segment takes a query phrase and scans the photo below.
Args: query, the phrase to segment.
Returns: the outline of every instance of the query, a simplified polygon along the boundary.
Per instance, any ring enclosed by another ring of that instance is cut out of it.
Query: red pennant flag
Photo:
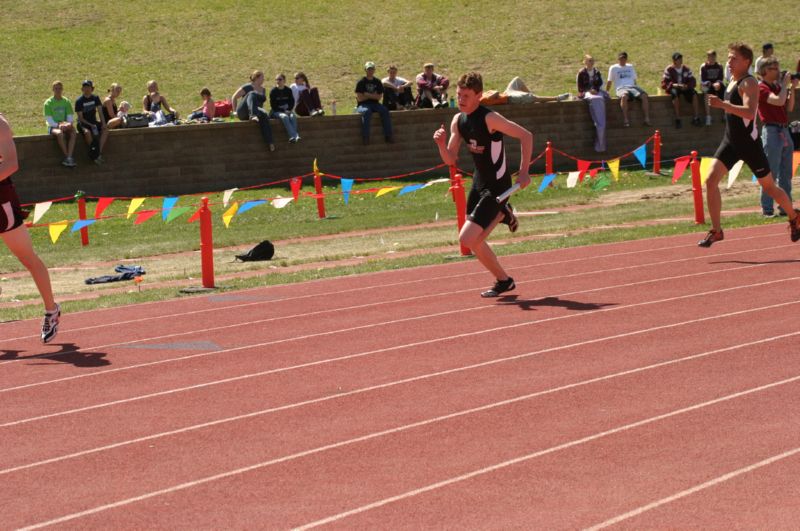
[[[187,223],[192,223],[198,220],[200,216],[200,213],[202,209],[202,207],[201,206],[187,221]]]
[[[586,173],[591,165],[591,161],[579,160],[577,162],[577,169],[580,173],[579,174],[579,180],[582,182]]]
[[[299,197],[301,186],[302,188],[302,181],[300,177],[295,177],[290,180],[291,190],[293,195],[294,201],[297,202]]]
[[[159,210],[145,210],[138,213],[134,223],[136,225],[143,223],[161,211]]]
[[[114,198],[108,198],[104,197],[99,199],[97,203],[94,217],[95,219],[100,218],[105,209],[107,209],[114,200]]]
[[[600,168],[595,168],[589,171],[590,176],[592,179],[596,178],[597,173],[599,172]]]
[[[689,156],[683,156],[675,159],[675,165],[673,170],[673,174],[672,183],[675,184],[681,177],[690,163],[691,157]]]

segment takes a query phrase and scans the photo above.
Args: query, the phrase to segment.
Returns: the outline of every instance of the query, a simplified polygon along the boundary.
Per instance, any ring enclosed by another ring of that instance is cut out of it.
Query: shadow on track
[[[99,352],[84,352],[80,351],[80,347],[74,343],[55,343],[54,346],[58,346],[61,350],[51,353],[23,356],[19,355],[24,352],[20,350],[0,349],[0,361],[10,361],[15,360],[20,361],[49,360],[60,363],[70,364],[76,367],[85,368],[103,367],[112,364],[106,357],[108,354]],[[50,365],[54,364],[43,361],[36,363],[29,363],[29,365]]]
[[[563,299],[556,297],[548,297],[540,299],[520,299],[518,295],[510,295],[497,298],[500,305],[516,305],[521,309],[527,311],[534,310],[538,307],[562,307],[569,310],[576,311],[585,311],[598,310],[607,307],[617,305],[614,303],[587,303]]]

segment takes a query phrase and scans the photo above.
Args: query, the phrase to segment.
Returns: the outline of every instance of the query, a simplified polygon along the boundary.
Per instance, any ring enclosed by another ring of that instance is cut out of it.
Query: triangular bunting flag
[[[538,190],[539,193],[541,193],[553,182],[557,175],[558,174],[548,174],[543,177],[543,178]]]
[[[635,150],[633,152],[634,155],[641,164],[643,168],[646,168],[646,156],[647,158],[646,143]]]
[[[616,159],[607,162],[608,167],[611,172],[613,177],[615,181],[619,181],[619,172],[620,160]]]
[[[74,223],[71,229],[71,232],[76,232],[82,229],[95,223],[97,219],[87,219],[85,220],[79,220]]]
[[[793,153],[792,164],[792,176],[796,175],[797,170],[800,165],[800,151],[794,151]]]
[[[283,208],[293,201],[293,198],[285,198],[279,197],[272,200],[271,203],[273,207],[278,208],[278,209]]]
[[[255,207],[266,203],[266,200],[252,200],[244,203],[238,208],[237,214],[241,214]]]
[[[680,179],[691,161],[691,157],[687,155],[679,158],[675,159],[675,164],[673,169],[673,173],[672,182],[674,185]]]
[[[738,176],[744,164],[744,161],[740,160],[730,169],[728,177],[727,189],[730,189]]]
[[[225,190],[223,194],[223,203],[224,207],[227,207],[230,200],[234,192],[238,190],[238,188],[230,188],[232,189]]]
[[[177,197],[164,197],[162,205],[162,220],[166,221],[168,217],[171,210],[173,209],[179,198]]]
[[[425,185],[421,184],[411,184],[413,185],[408,185],[403,187],[398,194],[398,196],[400,196],[420,189]]]
[[[349,202],[349,195],[353,185],[354,181],[353,179],[341,178],[341,190],[343,195],[344,203],[347,205]]]
[[[297,202],[299,198],[299,194],[302,186],[302,181],[300,177],[295,177],[290,180],[290,185],[293,196],[294,201]]]
[[[579,179],[580,173],[579,171],[572,171],[574,172],[569,172],[567,180],[567,187],[570,188],[574,188],[576,185]]]
[[[96,206],[94,218],[99,218],[102,214],[113,202],[115,198],[104,197],[99,198]]]
[[[234,202],[230,208],[223,214],[222,218],[226,228],[228,228],[230,223],[232,219],[236,214],[238,210],[239,206],[239,202]]]
[[[52,243],[55,244],[68,225],[68,221],[64,220],[64,221],[57,222],[49,224],[49,233]]]
[[[313,161],[312,170],[315,176],[320,177],[321,177],[321,173],[318,168],[317,161],[316,157]]]
[[[52,205],[51,201],[37,203],[34,208],[33,223],[37,223],[45,213],[49,210]]]
[[[577,160],[577,169],[579,173],[579,180],[582,182],[585,175],[591,165],[591,161]]]
[[[169,211],[169,215],[165,221],[168,223],[179,217],[189,211],[191,207],[179,207],[177,208],[173,208]]]
[[[591,184],[594,191],[599,191],[610,186],[611,182],[608,176],[605,174]]]
[[[202,207],[200,207],[193,215],[188,218],[187,223],[192,223],[198,220],[200,216],[201,210],[202,212]]]
[[[592,179],[596,178],[598,171],[599,173],[600,168],[596,168],[589,170],[589,174]]]
[[[758,181],[757,177],[753,174],[751,177],[752,182],[754,183],[758,183]]]
[[[705,183],[709,177],[711,172],[711,167],[715,158],[709,157],[702,157],[700,165],[700,174],[701,186],[705,185]]]
[[[449,178],[439,178],[441,179],[437,179],[430,181],[426,182],[423,186],[423,188],[425,188],[435,184],[444,183],[448,183],[450,182]]]
[[[155,215],[160,211],[157,210],[145,210],[138,213],[133,225],[138,225],[143,223]]]
[[[376,194],[376,197],[379,197],[395,190],[397,190],[401,188],[402,187],[396,186],[392,187],[387,187],[379,189]]]
[[[129,219],[133,214],[144,202],[146,198],[133,198],[129,206],[127,214],[127,219]]]

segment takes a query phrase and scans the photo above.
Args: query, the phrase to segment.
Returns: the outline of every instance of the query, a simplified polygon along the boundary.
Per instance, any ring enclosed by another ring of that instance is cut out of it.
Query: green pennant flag
[[[599,191],[610,186],[611,182],[609,176],[606,174],[604,174],[601,176],[592,183],[592,189],[595,191]]]
[[[170,209],[170,210],[168,215],[166,219],[166,223],[168,223],[180,216],[189,211],[191,207],[178,207]]]

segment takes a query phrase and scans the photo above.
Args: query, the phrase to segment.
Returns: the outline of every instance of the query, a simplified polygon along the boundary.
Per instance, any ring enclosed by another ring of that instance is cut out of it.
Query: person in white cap
[[[383,96],[384,88],[381,80],[375,77],[375,63],[371,61],[367,61],[364,66],[366,75],[357,82],[355,90],[357,102],[357,112],[361,114],[362,122],[362,138],[364,145],[369,144],[370,132],[371,115],[377,111],[381,116],[384,135],[386,143],[393,143],[393,138],[392,125],[389,110],[380,102]]]

